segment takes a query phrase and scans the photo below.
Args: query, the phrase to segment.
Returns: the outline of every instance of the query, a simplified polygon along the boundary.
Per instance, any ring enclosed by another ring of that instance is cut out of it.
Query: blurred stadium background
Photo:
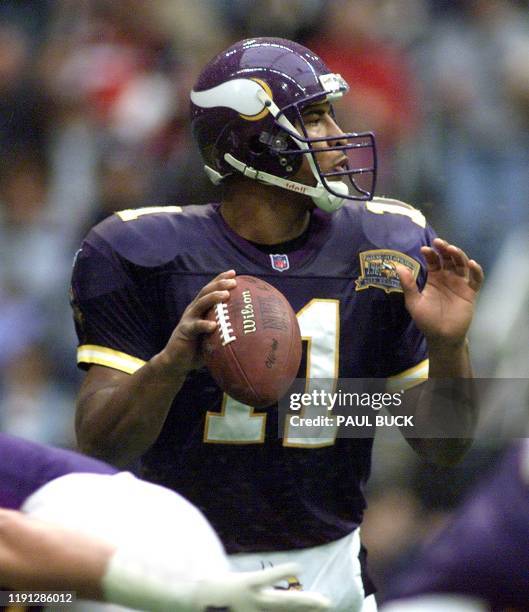
[[[70,266],[79,242],[90,226],[116,210],[145,205],[204,203],[217,197],[206,180],[188,127],[188,93],[202,64],[236,39],[258,35],[290,37],[314,49],[351,84],[351,92],[338,110],[342,124],[353,130],[373,130],[377,135],[381,171],[377,193],[405,200],[422,209],[441,236],[455,242],[484,265],[487,277],[472,332],[472,350],[477,375],[484,378],[517,378],[516,392],[489,394],[484,409],[489,430],[496,431],[510,414],[525,422],[529,355],[529,2],[517,0],[99,0],[0,0],[0,429],[20,436],[62,446],[73,446],[73,404],[80,378],[75,365],[75,339],[68,302]],[[407,560],[419,543],[432,536],[476,476],[493,465],[505,441],[483,437],[460,467],[449,470],[420,465],[397,435],[378,440],[369,492],[370,507],[363,533],[369,550],[373,575],[383,593],[388,576]]]

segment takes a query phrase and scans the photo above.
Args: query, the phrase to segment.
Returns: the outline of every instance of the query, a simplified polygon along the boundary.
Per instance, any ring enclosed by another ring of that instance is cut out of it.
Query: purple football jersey
[[[305,342],[300,375],[324,379],[392,377],[427,360],[425,339],[407,314],[394,263],[406,264],[416,275],[421,288],[427,276],[419,247],[430,244],[434,234],[417,210],[392,200],[377,200],[366,203],[349,203],[332,216],[315,209],[303,247],[288,253],[264,252],[232,231],[225,222],[217,205],[142,209],[117,213],[94,228],[83,242],[75,263],[72,284],[72,301],[79,340],[78,361],[82,368],[96,363],[131,373],[164,348],[183,311],[205,284],[227,269],[264,279],[284,294],[297,314]],[[224,396],[205,368],[190,374],[174,401],[159,438],[141,459],[141,476],[180,492],[198,506],[216,529],[229,553],[294,549],[314,546],[344,537],[360,524],[365,506],[363,488],[370,471],[372,439],[337,439],[324,445],[295,443],[278,437],[278,411],[272,408],[257,412]]]
[[[389,591],[388,598],[394,600],[435,593],[466,595],[484,600],[496,611],[509,609],[529,610],[529,444],[527,440],[514,446],[505,456],[498,470],[483,483],[469,498],[448,525],[418,556],[415,560],[394,583]]]
[[[83,472],[103,474],[115,474],[118,470],[104,463],[68,450],[53,448],[19,438],[0,433],[0,507],[18,510],[27,498],[41,487],[52,480],[70,473]]]

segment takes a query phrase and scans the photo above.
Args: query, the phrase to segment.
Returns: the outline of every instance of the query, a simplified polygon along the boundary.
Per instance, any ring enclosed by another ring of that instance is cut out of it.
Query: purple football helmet
[[[191,94],[192,129],[205,162],[205,170],[212,181],[217,183],[237,171],[250,178],[310,196],[319,207],[329,212],[337,209],[347,200],[370,200],[374,194],[376,175],[376,151],[373,133],[345,133],[333,137],[309,138],[303,119],[303,110],[308,104],[326,101],[331,103],[348,91],[348,85],[340,75],[331,73],[319,57],[299,44],[279,38],[253,38],[236,43],[209,62],[201,73]],[[348,161],[339,169],[323,171],[315,154],[322,142],[327,144],[325,151],[342,151]],[[302,164],[303,154],[307,157],[317,183],[315,188],[291,180]]]

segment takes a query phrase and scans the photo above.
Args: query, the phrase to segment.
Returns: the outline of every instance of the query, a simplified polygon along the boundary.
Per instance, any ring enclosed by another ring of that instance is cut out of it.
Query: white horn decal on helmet
[[[259,84],[256,80],[246,79],[232,79],[208,90],[200,91],[191,91],[190,97],[192,102],[197,106],[202,108],[225,107],[232,109],[239,113],[250,117],[258,114],[265,110],[265,104],[258,98],[258,93],[263,91],[263,86]]]

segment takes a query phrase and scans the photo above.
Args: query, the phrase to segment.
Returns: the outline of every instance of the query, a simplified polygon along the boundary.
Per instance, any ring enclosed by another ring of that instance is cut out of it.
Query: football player
[[[211,607],[243,612],[266,610],[309,612],[328,609],[326,599],[318,595],[270,588],[278,582],[291,580],[296,566],[283,566],[252,573],[231,573],[222,546],[204,517],[188,502],[176,493],[138,479],[101,462],[72,452],[48,447],[0,434],[0,584],[16,589],[76,591],[81,598],[111,602],[136,609],[202,612]],[[100,609],[99,605],[91,601],[89,610]],[[105,605],[102,609],[115,608]]]
[[[527,610],[529,605],[529,577],[527,552],[529,548],[528,516],[529,512],[529,439],[514,445],[506,454],[500,466],[469,498],[432,543],[428,544],[414,561],[390,587],[388,599],[393,600],[383,607],[384,612],[487,612],[493,610]]]
[[[365,506],[363,491],[370,469],[372,438],[347,439],[331,435],[301,438],[287,428],[278,438],[278,410],[256,411],[222,393],[202,365],[199,339],[217,326],[204,318],[211,306],[226,299],[236,283],[236,273],[259,276],[281,290],[297,313],[306,352],[300,373],[311,385],[328,384],[331,392],[338,378],[388,378],[401,389],[411,386],[405,408],[419,422],[438,417],[441,433],[429,439],[411,435],[409,441],[425,458],[442,463],[456,463],[468,448],[477,418],[473,401],[436,403],[435,384],[416,385],[427,377],[468,379],[472,376],[466,338],[483,275],[480,266],[454,245],[437,238],[419,211],[398,201],[374,197],[376,171],[375,142],[372,133],[344,133],[336,123],[332,103],[346,93],[349,86],[309,50],[293,42],[274,38],[255,38],[236,43],[206,65],[191,93],[191,125],[210,179],[223,186],[222,202],[199,207],[170,206],[121,211],[91,230],[80,248],[73,271],[72,300],[79,340],[78,364],[88,370],[78,398],[77,435],[83,451],[121,466],[139,460],[142,477],[180,492],[204,512],[225,545],[234,567],[249,570],[289,560],[301,562],[300,586],[329,595],[336,610],[372,609],[375,605],[358,534]],[[443,438],[442,429],[451,411],[459,421],[458,435]]]

